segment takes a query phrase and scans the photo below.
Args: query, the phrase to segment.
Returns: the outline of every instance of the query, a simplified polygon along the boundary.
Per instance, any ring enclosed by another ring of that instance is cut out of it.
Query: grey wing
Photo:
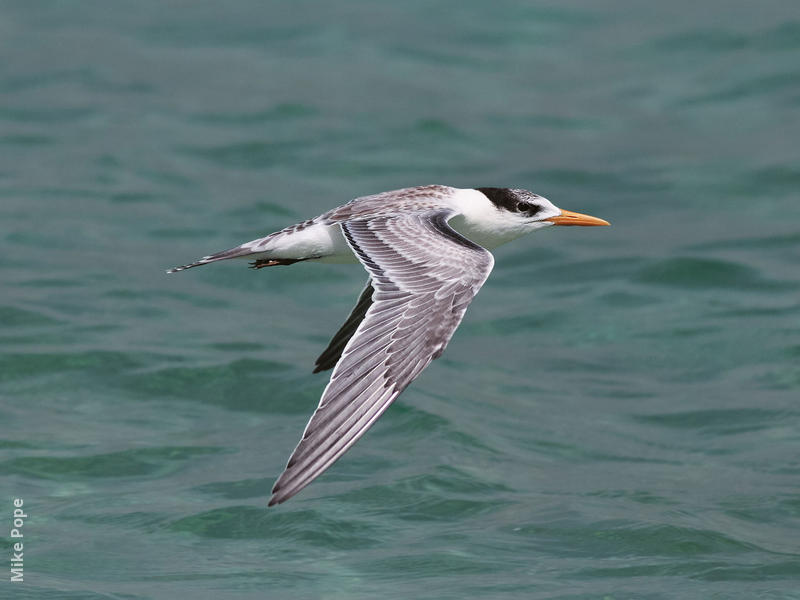
[[[269,505],[281,503],[294,495],[321,474],[357,441],[403,390],[430,362],[442,353],[462,318],[467,307],[490,273],[494,262],[491,253],[457,233],[447,223],[452,211],[436,209],[405,214],[344,222],[341,227],[348,242],[370,275],[374,292],[371,305],[346,346],[319,403],[285,469],[275,484]]]
[[[317,359],[315,364],[314,373],[320,372],[333,368],[338,361],[346,344],[354,334],[356,330],[365,317],[367,311],[372,303],[373,288],[370,279],[361,293],[356,305],[345,322],[335,334],[324,351]]]

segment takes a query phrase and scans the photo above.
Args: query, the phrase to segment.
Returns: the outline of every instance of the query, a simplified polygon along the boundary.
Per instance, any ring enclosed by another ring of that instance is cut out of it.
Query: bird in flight
[[[594,226],[610,224],[602,219],[557,208],[549,200],[527,190],[489,187],[470,189],[433,185],[401,189],[358,198],[316,217],[263,237],[166,271],[170,274],[225,259],[250,258],[252,269],[310,261],[337,263],[360,261],[370,276],[352,312],[316,361],[315,371],[334,370],[318,404],[285,468],[273,487],[269,506],[282,503],[310,484],[346,452],[432,360],[440,357],[470,304],[494,266],[491,249],[533,231],[555,225]]]

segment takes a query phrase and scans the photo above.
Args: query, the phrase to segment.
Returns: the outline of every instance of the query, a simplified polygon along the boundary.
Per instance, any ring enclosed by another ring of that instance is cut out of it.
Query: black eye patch
[[[539,205],[529,202],[525,198],[535,198],[539,197],[524,190],[514,190],[506,188],[481,187],[483,188],[475,188],[482,193],[499,209],[520,213],[532,217],[539,213],[543,207]]]
[[[538,214],[542,209],[542,206],[526,202],[519,202],[517,205],[517,212],[525,213],[529,216],[534,216]]]

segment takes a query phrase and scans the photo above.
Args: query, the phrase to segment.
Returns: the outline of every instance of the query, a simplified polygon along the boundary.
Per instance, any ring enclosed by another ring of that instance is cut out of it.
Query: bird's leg
[[[258,259],[250,263],[250,268],[255,269],[260,269],[266,267],[281,265],[290,265],[307,259]]]

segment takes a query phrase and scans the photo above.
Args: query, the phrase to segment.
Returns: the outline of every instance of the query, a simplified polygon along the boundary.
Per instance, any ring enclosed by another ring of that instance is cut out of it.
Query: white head
[[[497,211],[501,212],[504,220],[510,219],[512,223],[529,231],[549,226],[553,224],[548,218],[559,216],[562,211],[545,198],[527,190],[523,189],[495,188],[476,188],[491,201]]]
[[[469,238],[487,248],[495,247],[535,230],[555,225],[577,225],[581,226],[610,225],[606,221],[593,217],[560,209],[545,198],[527,190],[517,189],[484,187],[470,190],[474,195],[460,205],[461,218],[456,218],[450,223]]]

